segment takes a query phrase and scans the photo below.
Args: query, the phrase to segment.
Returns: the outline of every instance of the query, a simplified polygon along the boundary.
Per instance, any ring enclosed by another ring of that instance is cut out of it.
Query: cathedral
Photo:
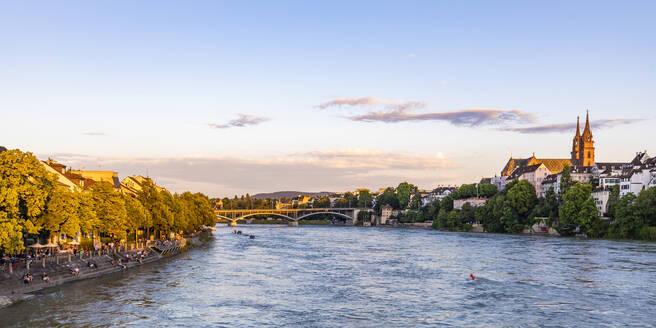
[[[571,166],[577,168],[588,168],[594,166],[595,162],[595,150],[593,138],[590,127],[589,117],[589,113],[586,113],[586,123],[582,134],[580,131],[579,117],[577,121],[576,133],[573,139],[570,159],[544,159],[536,158],[534,155],[528,158],[519,159],[511,157],[501,172],[501,176],[510,176],[514,171],[518,169],[536,165],[543,164],[553,175],[561,172],[565,166]]]

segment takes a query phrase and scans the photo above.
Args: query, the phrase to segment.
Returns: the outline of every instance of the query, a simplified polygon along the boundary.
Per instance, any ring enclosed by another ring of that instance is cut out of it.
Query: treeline
[[[347,192],[341,197],[337,199],[331,205],[331,199],[327,196],[321,197],[316,199],[311,202],[303,204],[293,203],[293,199],[286,198],[274,199],[269,198],[263,199],[252,198],[249,194],[243,195],[239,197],[236,195],[232,198],[215,198],[211,199],[212,206],[216,208],[221,204],[222,208],[227,210],[232,209],[268,209],[275,208],[277,203],[283,203],[288,204],[292,203],[291,208],[326,208],[365,207],[371,207],[374,199],[368,190],[362,190],[357,194]]]
[[[570,170],[566,167],[561,178],[561,189],[559,194],[551,188],[545,193],[545,197],[537,197],[533,186],[527,181],[514,181],[488,199],[483,206],[473,207],[468,203],[464,204],[461,210],[454,210],[448,197],[439,202],[432,203],[423,211],[429,215],[437,214],[433,219],[433,228],[468,231],[474,222],[481,223],[487,232],[506,233],[517,233],[536,223],[536,218],[546,218],[547,225],[556,229],[561,235],[570,236],[579,234],[596,238],[656,240],[656,187],[641,191],[638,195],[630,193],[620,198],[619,186],[615,186],[609,196],[607,219],[601,219],[592,194],[593,185],[586,183],[572,183]],[[461,187],[453,195],[459,195]]]
[[[0,153],[0,250],[7,253],[14,254],[23,250],[26,237],[38,237],[45,238],[62,233],[73,237],[79,232],[95,236],[105,236],[115,240],[134,238],[141,231],[145,236],[152,234],[160,236],[173,232],[190,232],[201,225],[214,225],[215,218],[208,198],[204,194],[187,192],[180,194],[172,194],[165,190],[160,191],[150,182],[145,183],[141,192],[135,197],[118,192],[110,183],[95,183],[90,192],[74,192],[59,185],[56,176],[46,171],[42,164],[30,153],[17,150],[11,150]]]

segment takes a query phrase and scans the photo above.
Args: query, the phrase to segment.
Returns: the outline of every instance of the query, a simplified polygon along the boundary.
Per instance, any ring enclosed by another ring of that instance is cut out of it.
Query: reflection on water
[[[653,326],[656,319],[656,244],[632,242],[592,241],[558,238],[485,234],[447,233],[434,231],[346,227],[322,227],[240,226],[244,233],[257,235],[255,240],[229,233],[231,228],[219,228],[211,244],[180,256],[124,273],[54,288],[28,301],[0,311],[0,326],[19,327],[85,326],[103,327],[124,326],[182,326],[269,327],[292,326],[329,327],[396,327],[445,325],[462,326],[616,326],[620,325]],[[468,279],[471,272],[479,278],[474,281]]]

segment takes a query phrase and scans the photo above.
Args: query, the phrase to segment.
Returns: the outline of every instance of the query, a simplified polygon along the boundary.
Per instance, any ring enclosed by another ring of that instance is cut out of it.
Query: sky
[[[499,173],[509,157],[568,158],[577,117],[589,110],[598,161],[629,161],[638,150],[655,153],[656,83],[656,2],[652,1],[395,1],[0,1],[0,145],[32,152],[41,159],[53,158],[75,169],[118,171],[120,176],[146,175],[173,191],[201,191],[213,197],[284,190],[343,191],[364,187],[375,189],[408,181],[424,189],[475,182]]]

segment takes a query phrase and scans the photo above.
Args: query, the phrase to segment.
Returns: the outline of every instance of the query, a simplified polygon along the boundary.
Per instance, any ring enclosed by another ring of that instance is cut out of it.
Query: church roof
[[[518,178],[523,174],[533,172],[543,165],[542,163],[538,164],[537,164],[525,166],[520,167],[513,171],[511,175],[509,177],[510,180]]]
[[[563,170],[565,166],[572,166],[574,165],[570,159],[541,159],[533,157],[522,159],[516,159],[510,158],[508,162],[501,173],[502,176],[507,176],[513,173],[516,169],[528,166],[539,164],[544,164],[551,173],[559,173]]]

